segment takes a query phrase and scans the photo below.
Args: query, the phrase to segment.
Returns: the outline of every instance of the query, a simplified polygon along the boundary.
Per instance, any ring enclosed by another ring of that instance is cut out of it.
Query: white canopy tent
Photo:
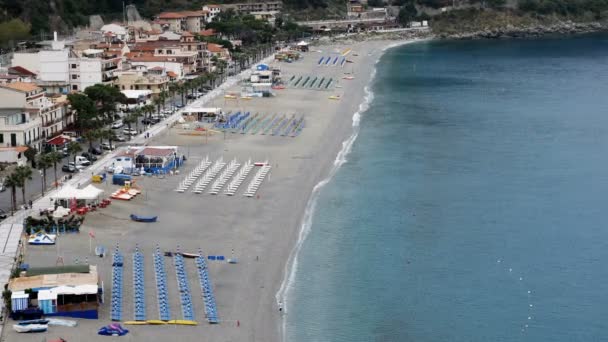
[[[96,199],[103,194],[103,190],[99,189],[92,185],[90,185],[83,189],[78,189],[70,185],[66,185],[58,191],[59,192],[52,197],[56,200],[69,200],[73,199],[82,200],[92,200]]]

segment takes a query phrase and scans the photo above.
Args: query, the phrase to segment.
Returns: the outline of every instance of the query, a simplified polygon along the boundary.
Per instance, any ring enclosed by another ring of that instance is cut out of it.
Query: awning
[[[60,135],[48,140],[47,140],[46,144],[58,146],[61,146],[73,140],[70,137],[62,135]]]

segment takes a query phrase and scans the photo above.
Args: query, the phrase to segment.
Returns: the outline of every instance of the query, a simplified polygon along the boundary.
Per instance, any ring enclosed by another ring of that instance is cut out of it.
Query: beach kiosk
[[[185,121],[191,121],[195,120],[200,122],[203,121],[212,121],[216,118],[222,114],[221,108],[213,107],[206,107],[190,106],[184,110],[183,115],[184,117],[188,117],[191,119]]]
[[[304,52],[308,52],[309,50],[309,43],[308,43],[304,41],[301,41],[296,44],[296,45],[300,51]]]
[[[96,265],[82,265],[76,266],[54,267],[28,270],[26,274],[37,273],[28,276],[24,276],[11,279],[7,287],[11,292],[11,316],[15,318],[23,317],[23,313],[33,310],[41,310],[45,316],[62,316],[93,319],[98,319],[98,308],[103,298],[103,288],[100,284]]]

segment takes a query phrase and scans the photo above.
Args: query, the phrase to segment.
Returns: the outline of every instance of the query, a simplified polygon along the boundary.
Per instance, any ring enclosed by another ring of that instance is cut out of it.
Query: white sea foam
[[[285,313],[289,313],[290,294],[294,286],[298,265],[298,258],[301,248],[312,228],[312,221],[321,189],[330,182],[341,166],[347,162],[346,158],[350,152],[354,143],[359,135],[361,115],[368,110],[370,105],[374,98],[374,95],[370,88],[376,74],[376,67],[372,71],[368,85],[364,88],[365,94],[364,101],[360,104],[358,109],[353,115],[352,120],[353,132],[342,144],[342,148],[338,153],[331,169],[327,177],[322,180],[313,188],[311,196],[306,206],[299,235],[295,245],[291,252],[287,262],[282,283],[275,297],[278,305],[282,306]],[[392,44],[382,49],[383,53],[391,48],[415,42],[416,41],[405,41]],[[286,341],[286,318],[281,321],[281,329],[282,341]],[[380,55],[374,64],[377,64],[380,59]]]

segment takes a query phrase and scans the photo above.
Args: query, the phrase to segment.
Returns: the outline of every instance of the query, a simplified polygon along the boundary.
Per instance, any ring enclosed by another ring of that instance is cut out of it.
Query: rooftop
[[[34,83],[20,82],[14,82],[3,86],[2,87],[8,88],[19,91],[24,92],[30,92],[38,90],[43,90]]]
[[[93,265],[90,265],[89,273],[71,273],[51,274],[47,274],[14,278],[9,281],[9,289],[12,291],[22,291],[28,289],[51,288],[61,286],[98,285],[98,281],[97,266]]]
[[[171,149],[166,149],[158,148],[148,147],[139,152],[140,155],[153,156],[168,156],[173,154],[175,150]]]
[[[15,151],[19,153],[22,153],[28,150],[28,147],[26,146],[18,146],[16,147],[0,147],[0,151]]]
[[[181,19],[186,17],[187,16],[182,13],[176,12],[163,12],[165,13],[161,13],[158,17],[160,19]]]
[[[36,76],[36,73],[33,72],[23,67],[19,66],[9,67],[8,70],[9,74],[15,74],[25,76]]]

